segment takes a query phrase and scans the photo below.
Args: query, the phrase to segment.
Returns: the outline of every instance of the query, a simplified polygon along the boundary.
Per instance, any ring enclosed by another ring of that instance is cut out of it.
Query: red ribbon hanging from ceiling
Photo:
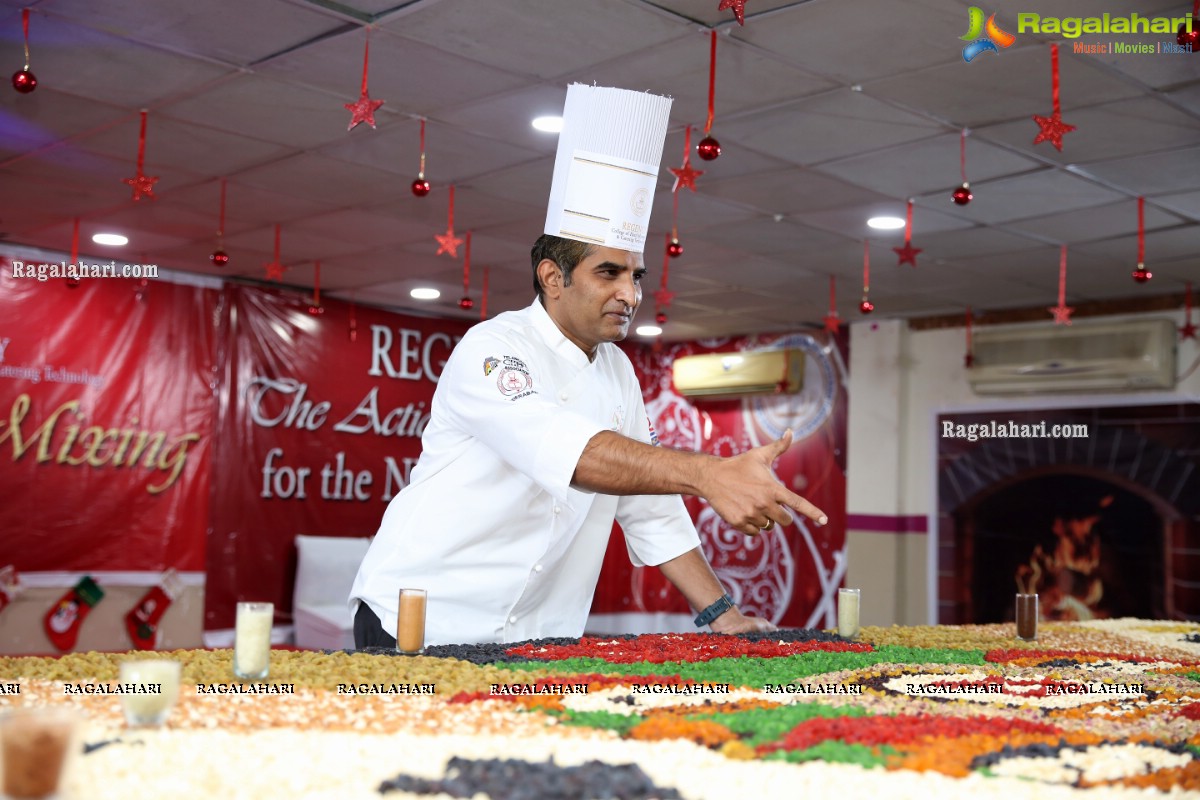
[[[666,322],[666,311],[673,298],[673,293],[668,289],[670,255],[669,251],[670,235],[666,236],[667,245],[664,249],[663,258],[663,267],[660,287],[655,293],[656,322],[661,325]]]
[[[960,138],[960,170],[963,184],[967,184],[968,182],[966,171],[966,145],[967,129],[964,128],[961,133]]]
[[[480,321],[486,320],[487,316],[488,295],[489,289],[490,267],[485,265],[483,272],[482,289],[480,313]]]
[[[869,279],[870,273],[869,250],[869,240],[864,239],[863,246],[863,291],[862,300],[860,304],[860,310],[864,313],[869,313],[874,310],[874,306],[869,302]]]
[[[965,329],[966,345],[966,351],[964,359],[965,366],[969,368],[973,366],[973,333],[972,329],[973,319],[972,309],[969,305],[966,309]]]
[[[1145,244],[1144,215],[1144,196],[1139,196],[1137,200],[1138,228],[1137,261],[1139,268],[1143,267],[1145,262],[1144,254]]]
[[[226,218],[226,178],[222,177],[220,183],[219,219],[219,223],[217,233],[219,239],[223,236]]]
[[[1060,249],[1059,283],[1058,284],[1058,305],[1061,307],[1065,306],[1065,289],[1067,274],[1067,247],[1064,243]]]
[[[1192,321],[1193,296],[1192,291],[1192,284],[1189,280],[1185,285],[1185,324],[1179,328],[1181,339],[1195,339],[1197,335],[1197,327]]]
[[[361,86],[361,95],[364,96],[368,95],[369,50],[370,25],[366,26],[366,39],[364,49],[364,62]]]
[[[1052,83],[1052,109],[1054,117],[1061,117],[1060,88],[1059,54],[1057,45],[1055,42],[1051,47]]]
[[[472,235],[469,230],[465,235],[465,250],[463,266],[463,298],[469,298],[471,239]]]
[[[146,137],[148,111],[144,109],[140,111],[140,129],[138,146],[137,163],[136,161],[137,172],[140,177],[144,171],[144,160]]]
[[[30,68],[29,30],[30,16],[30,9],[27,8],[22,10],[22,23],[24,39],[24,54],[25,58],[23,71],[29,72]]]
[[[715,92],[717,37],[717,32],[714,28],[711,32],[710,47],[710,68],[708,98],[707,116],[704,131],[706,136],[710,133],[713,124],[715,111]]]
[[[426,140],[425,136],[426,128],[426,120],[422,117],[420,123],[420,166],[418,176],[419,179],[423,180],[425,171],[426,161]]]

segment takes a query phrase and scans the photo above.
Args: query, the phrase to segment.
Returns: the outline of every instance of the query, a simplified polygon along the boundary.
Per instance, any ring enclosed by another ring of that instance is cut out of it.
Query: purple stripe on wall
[[[903,516],[860,514],[848,514],[847,519],[847,529],[851,530],[890,533],[927,533],[927,517],[923,515],[909,515]]]

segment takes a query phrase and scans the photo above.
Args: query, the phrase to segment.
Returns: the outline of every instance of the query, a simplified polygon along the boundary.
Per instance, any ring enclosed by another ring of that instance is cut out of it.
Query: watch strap
[[[728,594],[724,595],[706,608],[696,617],[694,621],[697,627],[703,627],[711,623],[724,613],[734,607],[735,603]]]

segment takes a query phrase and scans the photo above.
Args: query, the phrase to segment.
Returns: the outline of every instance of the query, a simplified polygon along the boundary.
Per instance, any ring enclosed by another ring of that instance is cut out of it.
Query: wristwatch
[[[724,595],[705,609],[696,617],[694,621],[697,627],[702,627],[708,625],[724,613],[735,606],[734,600],[727,594]]]

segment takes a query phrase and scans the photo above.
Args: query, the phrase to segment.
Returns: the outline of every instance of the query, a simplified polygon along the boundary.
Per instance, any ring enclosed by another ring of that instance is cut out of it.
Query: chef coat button
[[[543,571],[543,565],[539,563],[540,564],[535,564],[534,569],[534,571],[539,573]]]
[[[517,621],[517,617],[515,616],[510,616],[509,619],[509,623],[514,625]]]
[[[554,515],[555,513],[556,515],[560,513],[561,509],[559,506],[554,506],[553,511]]]
[[[561,401],[567,401],[569,396],[566,392],[562,392],[559,396]]]

